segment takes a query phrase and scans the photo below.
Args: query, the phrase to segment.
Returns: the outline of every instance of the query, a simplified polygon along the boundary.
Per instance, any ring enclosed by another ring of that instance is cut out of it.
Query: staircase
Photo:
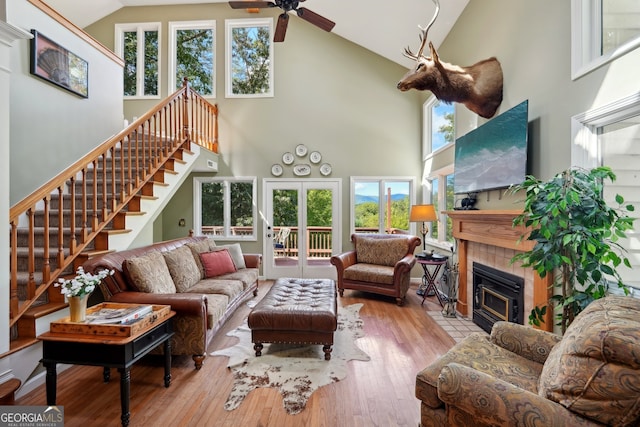
[[[196,154],[202,149],[217,154],[217,106],[211,104],[189,89],[186,80],[184,86],[124,130],[102,144],[23,200],[10,209],[10,320],[11,336],[10,351],[0,358],[28,347],[36,342],[38,320],[67,306],[59,289],[52,285],[61,277],[73,275],[77,267],[90,257],[110,251],[125,249],[131,244],[143,225],[157,216],[170,197],[168,187],[177,188],[189,171],[187,159],[195,160]],[[137,221],[138,226],[129,226]]]

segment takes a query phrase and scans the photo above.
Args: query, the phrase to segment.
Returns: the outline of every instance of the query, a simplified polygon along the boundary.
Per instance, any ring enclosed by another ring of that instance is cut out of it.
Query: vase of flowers
[[[71,322],[84,322],[86,318],[87,301],[89,296],[95,289],[98,284],[106,277],[113,274],[113,270],[104,269],[96,274],[86,273],[82,267],[77,267],[76,276],[70,279],[59,279],[55,286],[61,288],[61,293],[66,297],[69,304],[70,312],[70,318]]]

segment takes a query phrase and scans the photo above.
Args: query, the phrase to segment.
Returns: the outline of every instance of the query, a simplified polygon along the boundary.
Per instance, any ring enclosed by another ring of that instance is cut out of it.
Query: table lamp
[[[410,222],[422,222],[421,232],[422,234],[423,247],[423,251],[426,251],[426,235],[428,231],[426,224],[428,222],[436,221],[437,217],[434,205],[430,204],[425,205],[412,205],[410,213]]]

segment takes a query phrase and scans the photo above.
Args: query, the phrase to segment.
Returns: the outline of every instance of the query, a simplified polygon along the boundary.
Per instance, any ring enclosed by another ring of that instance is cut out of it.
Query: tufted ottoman
[[[248,317],[248,325],[252,332],[252,339],[256,356],[260,356],[264,343],[319,344],[323,344],[324,358],[330,361],[333,342],[333,335],[337,328],[337,302],[335,282],[330,279],[315,279],[279,278],[261,301],[253,308]]]

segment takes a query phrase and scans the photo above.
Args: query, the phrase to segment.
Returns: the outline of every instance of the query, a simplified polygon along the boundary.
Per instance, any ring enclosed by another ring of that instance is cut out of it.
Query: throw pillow
[[[176,292],[176,288],[171,276],[163,255],[158,250],[141,256],[128,259],[123,262],[123,268],[137,289],[142,292],[164,294]]]
[[[228,250],[230,255],[237,270],[244,269],[246,268],[246,266],[244,258],[241,247],[239,243],[234,244],[217,246],[211,248],[211,251]]]
[[[551,351],[544,365],[539,381],[538,394],[562,405],[576,413],[605,425],[616,426],[637,426],[640,422],[640,390],[637,379],[640,371],[640,362],[638,358],[640,354],[640,300],[632,297],[618,296],[611,296],[593,302],[579,314],[567,329],[562,339]]]
[[[225,250],[201,253],[200,256],[205,273],[205,278],[210,278],[219,276],[224,274],[236,272],[236,269],[228,250],[224,249]]]
[[[201,280],[201,274],[193,254],[190,248],[186,246],[182,246],[180,247],[169,251],[163,252],[163,255],[177,291],[180,292],[185,292],[191,287]]]
[[[185,246],[188,246],[192,252],[195,259],[196,259],[196,263],[198,267],[201,274],[201,279],[205,278],[204,273],[204,269],[201,262],[200,255],[201,253],[210,251],[210,243],[209,239],[205,239],[195,242],[189,243]]]

